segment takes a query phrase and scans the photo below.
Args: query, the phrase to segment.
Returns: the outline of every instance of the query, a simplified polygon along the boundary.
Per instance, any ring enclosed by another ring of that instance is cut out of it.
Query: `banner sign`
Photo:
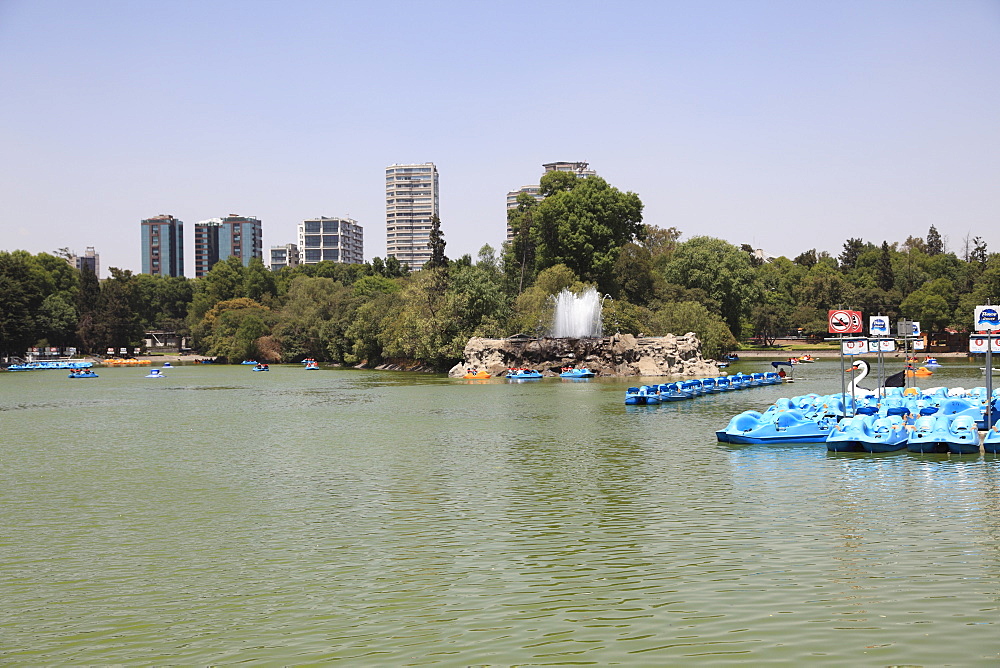
[[[879,315],[876,316],[870,316],[869,329],[869,334],[872,336],[889,336],[889,316]]]
[[[917,339],[911,342],[911,346],[914,351],[921,350],[925,349],[924,341],[921,339]]]
[[[975,310],[974,329],[978,331],[988,331],[986,332],[1000,331],[1000,307],[986,305],[984,306],[977,306]]]
[[[896,344],[895,339],[873,339],[869,341],[870,352],[892,352],[896,350]]]
[[[845,355],[852,355],[865,354],[869,352],[868,339],[844,339],[842,343],[842,353]]]
[[[1000,336],[996,335],[974,334],[970,336],[969,349],[970,353],[1000,352]],[[989,343],[992,343],[992,348],[988,350]]]
[[[855,334],[863,332],[863,326],[862,313],[859,311],[843,310],[828,310],[828,329],[829,333],[840,334]]]

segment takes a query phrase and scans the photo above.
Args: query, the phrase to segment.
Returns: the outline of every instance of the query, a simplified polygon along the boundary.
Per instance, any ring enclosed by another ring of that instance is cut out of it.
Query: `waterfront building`
[[[170,215],[159,215],[141,221],[141,273],[164,276],[184,276],[183,222]]]
[[[432,217],[439,216],[439,184],[438,171],[433,162],[418,164],[394,164],[386,168],[386,223],[387,257],[394,257],[402,264],[406,264],[413,270],[419,269],[432,257],[429,246]]]
[[[589,162],[554,162],[543,164],[544,173],[555,171],[574,172],[578,178],[585,178],[596,175],[596,171],[589,168]],[[517,208],[517,198],[522,192],[531,195],[535,200],[540,202],[543,198],[540,194],[540,185],[528,185],[507,193],[506,204],[506,211]],[[506,230],[506,240],[511,241],[513,237],[513,232],[508,223]]]
[[[295,267],[299,265],[299,252],[297,244],[292,243],[279,246],[272,246],[270,249],[270,261],[269,266],[272,271],[278,271],[285,267]]]
[[[345,217],[319,217],[306,220],[298,224],[298,235],[299,261],[303,264],[314,264],[324,261],[349,264],[360,264],[364,262],[363,229],[355,220]]]
[[[226,217],[206,220],[195,224],[195,277],[202,277],[220,260],[236,257],[241,259],[243,266],[248,266],[253,257],[263,260],[261,222],[257,218],[231,214]]]

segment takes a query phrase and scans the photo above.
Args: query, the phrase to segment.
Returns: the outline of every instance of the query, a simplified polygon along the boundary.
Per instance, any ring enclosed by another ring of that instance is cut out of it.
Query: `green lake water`
[[[438,376],[277,366],[261,374],[245,366],[182,366],[153,381],[142,368],[99,368],[100,379],[70,380],[59,370],[0,374],[0,660],[3,665],[436,665],[713,665],[771,663],[822,665],[996,665],[1000,656],[1000,459],[992,455],[840,454],[819,445],[731,446],[716,443],[714,432],[741,410],[762,409],[777,397],[840,391],[839,361],[796,366],[794,385],[752,389],[656,407],[624,407],[624,389],[636,379],[525,382],[463,381]],[[976,364],[949,360],[927,385],[984,385]],[[769,371],[765,361],[744,361],[731,370]]]

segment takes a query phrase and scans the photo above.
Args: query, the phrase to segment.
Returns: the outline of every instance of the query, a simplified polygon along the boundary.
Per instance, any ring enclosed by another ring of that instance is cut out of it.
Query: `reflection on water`
[[[789,663],[888,665],[996,662],[999,647],[990,629],[997,621],[1000,460],[990,456],[828,454],[823,446],[735,447],[715,443],[714,431],[743,409],[760,408],[781,395],[836,391],[839,363],[823,362],[796,371],[796,385],[744,391],[651,408],[623,406],[624,382],[465,383],[434,376],[274,367],[265,375],[239,367],[178,367],[153,385],[132,369],[108,369],[86,386],[44,373],[0,375],[4,485],[0,486],[0,592],[5,603],[0,658],[13,665],[137,663],[346,663],[367,665]]]

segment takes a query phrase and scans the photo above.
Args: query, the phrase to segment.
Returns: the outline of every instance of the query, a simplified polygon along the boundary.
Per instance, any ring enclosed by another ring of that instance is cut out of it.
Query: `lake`
[[[522,382],[453,380],[441,376],[277,366],[258,374],[246,366],[193,365],[168,369],[163,380],[146,379],[144,368],[99,368],[100,379],[70,380],[60,371],[0,373],[0,596],[0,663],[6,665],[149,664],[538,665],[640,665],[782,663],[820,665],[996,665],[1000,654],[1000,463],[996,456],[828,453],[823,445],[733,446],[716,443],[714,432],[741,410],[762,408],[781,396],[840,391],[839,360],[795,367],[796,384],[752,389],[655,407],[624,407],[624,389],[636,379]],[[975,362],[944,360],[931,385],[985,385]],[[771,370],[763,360],[747,360],[729,371]]]

